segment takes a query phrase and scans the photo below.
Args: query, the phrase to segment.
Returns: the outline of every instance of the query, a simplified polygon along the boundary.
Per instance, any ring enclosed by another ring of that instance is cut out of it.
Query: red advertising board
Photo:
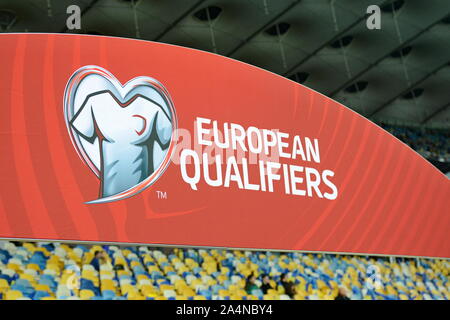
[[[371,122],[344,106],[308,88],[264,70],[227,58],[193,49],[136,40],[93,36],[50,34],[1,34],[0,39],[0,155],[0,238],[44,239],[240,248],[450,257],[449,180],[413,150]]]

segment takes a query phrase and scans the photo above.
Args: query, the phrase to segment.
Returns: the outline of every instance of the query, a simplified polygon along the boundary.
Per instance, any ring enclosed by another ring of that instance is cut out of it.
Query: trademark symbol
[[[167,199],[167,192],[160,191],[156,191],[158,199]]]

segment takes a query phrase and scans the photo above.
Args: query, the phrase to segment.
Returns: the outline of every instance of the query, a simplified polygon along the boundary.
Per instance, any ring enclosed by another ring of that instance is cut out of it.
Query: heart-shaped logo
[[[152,184],[163,174],[169,163],[173,151],[177,122],[175,110],[169,94],[162,84],[153,78],[142,76],[134,78],[123,85],[108,71],[98,66],[86,66],[77,70],[68,81],[64,95],[64,112],[66,125],[75,149],[81,158],[100,180],[99,198],[86,203],[102,203],[125,199],[141,192]]]

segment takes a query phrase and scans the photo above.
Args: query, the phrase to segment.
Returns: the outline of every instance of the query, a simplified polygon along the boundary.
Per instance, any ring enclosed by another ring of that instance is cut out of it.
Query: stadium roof
[[[290,78],[331,97],[372,120],[450,128],[450,4],[449,0],[398,0],[394,1],[368,0],[159,0],[0,0],[0,26],[3,32],[73,32],[66,29],[66,8],[74,3],[82,9],[81,33],[100,34],[157,41],[205,50],[246,62]],[[369,30],[366,26],[366,7],[375,3],[382,8],[381,30]]]

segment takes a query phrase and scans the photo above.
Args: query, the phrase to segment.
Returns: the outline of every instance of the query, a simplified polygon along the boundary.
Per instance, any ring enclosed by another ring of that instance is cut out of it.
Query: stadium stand
[[[443,162],[450,162],[450,132],[442,130],[425,128],[404,127],[382,124],[381,126],[402,141],[407,144],[421,155],[428,159],[437,160]]]
[[[183,299],[191,300],[224,299],[335,299],[343,289],[349,299],[393,299],[450,300],[449,260],[431,259],[396,258],[335,255],[328,254],[286,253],[190,249],[158,249],[141,246],[124,247],[91,245],[0,241],[0,297],[7,300],[92,299],[106,300]],[[290,283],[294,289],[291,297],[285,292],[286,283]],[[257,279],[249,287],[247,280],[253,276]],[[269,281],[263,286],[262,279],[265,275]]]

